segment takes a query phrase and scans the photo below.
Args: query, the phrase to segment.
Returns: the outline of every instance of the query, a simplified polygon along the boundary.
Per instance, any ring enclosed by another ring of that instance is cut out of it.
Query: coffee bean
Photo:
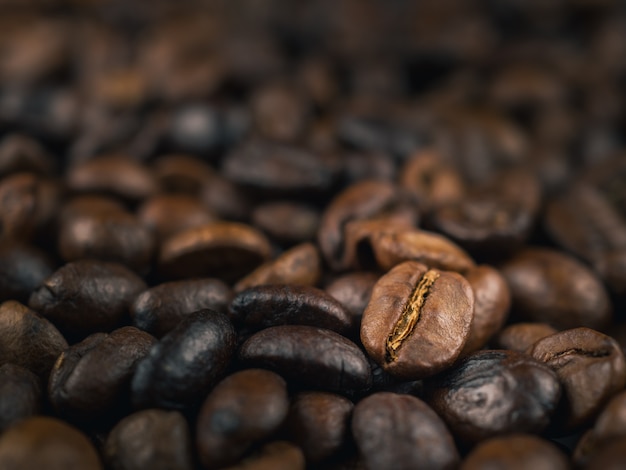
[[[362,316],[370,300],[373,288],[380,276],[378,274],[370,272],[357,272],[359,271],[341,275],[325,287],[325,291],[340,302],[350,313],[352,318],[351,322],[357,333],[360,331]]]
[[[559,331],[545,323],[516,323],[503,328],[494,339],[495,346],[502,349],[507,349],[521,352],[525,352],[535,343],[541,339],[556,333]]]
[[[16,300],[23,303],[28,301],[31,294],[54,270],[54,266],[46,254],[38,248],[22,242],[3,238],[0,242],[0,301],[11,300]]]
[[[180,193],[195,196],[199,195],[202,188],[205,184],[210,184],[215,175],[210,166],[198,158],[186,155],[167,155],[158,158],[153,164],[153,169],[159,185],[164,192],[169,193]]]
[[[307,462],[312,463],[318,463],[335,455],[347,446],[350,435],[350,421],[354,404],[342,396],[325,392],[314,392],[310,391],[300,393],[293,398],[285,425],[287,434],[291,440],[301,448]]]
[[[104,449],[105,460],[113,470],[138,470],[148,468],[159,470],[173,469],[190,470],[194,469],[191,438],[188,425],[183,415],[176,411],[170,411],[151,409],[137,412],[129,415],[116,424],[107,437]]]
[[[310,286],[286,285],[266,285],[249,288],[236,295],[229,307],[230,316],[233,322],[248,331],[254,331],[273,326],[286,325],[303,325],[316,326],[335,331],[340,334],[345,333],[354,326],[351,323],[352,318],[348,311],[336,300],[328,294],[321,290]]]
[[[12,363],[25,368],[35,373],[42,381],[46,381],[55,361],[60,353],[68,347],[66,340],[52,323],[20,303],[15,301],[6,301],[0,305],[0,364]]]
[[[594,424],[593,431],[597,439],[602,440],[606,440],[620,436],[626,436],[626,391],[622,391],[614,396],[607,404],[599,415]]]
[[[179,232],[206,224],[217,220],[216,216],[209,211],[200,201],[192,197],[183,195],[162,195],[150,197],[138,210],[138,218],[144,225],[152,230],[162,240]]]
[[[217,277],[228,282],[232,281],[248,273],[269,258],[271,249],[268,240],[257,230],[247,225],[230,222],[217,222],[200,226],[177,233],[163,242],[160,252],[159,263],[161,272],[169,277],[178,278],[186,278],[206,276]]]
[[[372,218],[391,208],[400,199],[399,190],[390,183],[375,181],[364,181],[351,186],[335,197],[323,213],[318,232],[318,243],[324,258],[331,268],[335,270],[347,269],[348,262],[345,258],[345,239],[344,229],[349,221]]]
[[[186,317],[171,331],[158,342],[152,346],[147,356],[137,363],[131,386],[131,400],[136,407],[157,407],[182,410],[192,406],[202,399],[207,392],[221,377],[228,366],[236,345],[236,336],[234,328],[226,315],[208,309],[204,309]]]
[[[13,173],[25,172],[29,172],[37,174],[50,174],[54,166],[54,161],[52,158],[37,141],[25,134],[6,134],[0,142],[0,178]]]
[[[564,397],[558,422],[555,426],[565,431],[573,430],[592,420],[611,397],[623,388],[626,383],[626,360],[617,342],[608,336],[588,328],[576,328],[559,332],[538,341],[528,349],[528,353],[537,360],[545,363],[554,370],[563,386]]]
[[[120,264],[88,260],[81,260],[65,264],[45,280],[42,284],[30,297],[29,306],[50,320],[61,330],[72,336],[85,336],[90,333],[100,331],[110,331],[125,320],[129,306],[135,297],[147,287],[141,278]]]
[[[225,470],[303,470],[306,468],[305,461],[302,451],[297,447],[290,443],[283,441],[276,441],[265,445],[256,453],[233,466],[226,467]]]
[[[488,468],[493,469],[503,469],[519,470],[531,468],[544,470],[566,470],[570,468],[567,458],[557,447],[548,441],[532,435],[520,434],[515,434],[504,437],[495,437],[478,444],[464,460],[460,468],[464,470],[475,470]]]
[[[52,470],[66,470],[70,468],[89,470],[99,470],[103,468],[95,449],[87,437],[73,427],[57,419],[48,417],[32,417],[13,426],[4,432],[0,437],[0,467],[10,469],[44,468]]]
[[[263,264],[236,283],[233,289],[236,292],[240,292],[248,288],[262,285],[275,284],[282,284],[307,285],[312,286],[316,285],[321,275],[321,259],[317,248],[312,243],[304,243],[295,246],[284,252],[276,258]]]
[[[93,423],[93,421],[104,418],[110,420],[128,411],[128,396],[130,388],[130,381],[134,373],[137,362],[147,355],[148,351],[156,341],[152,336],[133,327],[123,327],[108,334],[96,333],[89,336],[79,343],[73,345],[59,356],[51,372],[48,387],[50,401],[60,415],[69,420]]]
[[[596,454],[584,468],[587,470],[595,469],[616,470],[623,468],[624,462],[626,459],[626,436],[623,436],[608,443]]]
[[[252,203],[249,199],[237,185],[227,179],[217,175],[204,185],[200,193],[200,198],[203,203],[220,217],[227,220],[244,221],[249,217],[251,210]]]
[[[197,443],[200,459],[205,468],[221,468],[235,463],[256,443],[269,437],[278,430],[287,415],[289,405],[285,380],[274,373],[259,369],[247,369],[233,374],[221,381],[206,398],[198,416],[197,431]]]
[[[218,279],[201,279],[166,282],[145,291],[136,297],[130,307],[130,315],[134,325],[160,338],[173,329],[187,316],[199,310],[206,308],[226,313],[231,300],[232,294],[228,286]]]
[[[0,366],[0,434],[17,422],[38,414],[42,403],[42,397],[40,380],[34,373],[20,366],[9,363],[5,363]]]
[[[600,329],[607,325],[611,317],[611,303],[605,288],[594,274],[578,261],[565,254],[545,248],[527,248],[502,265],[502,272],[511,290],[513,311],[523,318],[533,321],[545,322],[557,328],[573,328],[581,326]]]
[[[67,262],[85,259],[95,259],[120,263],[139,272],[144,272],[150,264],[155,246],[154,236],[149,227],[144,225],[138,218],[128,212],[100,210],[96,212],[88,212],[77,215],[71,217],[67,216],[62,219],[59,231],[58,249],[63,259]]]
[[[290,245],[289,244],[305,242],[313,239],[317,229],[319,221],[319,213],[313,208],[307,205],[286,201],[276,201],[258,205],[252,213],[252,223],[266,233],[271,238],[279,243]]]
[[[71,199],[64,204],[58,218],[61,225],[67,220],[72,220],[77,217],[87,216],[99,214],[109,214],[123,212],[127,212],[124,204],[118,199],[111,196],[93,195],[79,195]]]
[[[246,364],[256,367],[265,367],[275,371],[285,378],[297,381],[317,389],[344,392],[348,392],[368,389],[371,384],[371,373],[367,359],[356,345],[342,336],[330,330],[310,326],[286,325],[267,328],[251,336],[240,348],[239,357]]]
[[[461,354],[462,356],[480,349],[501,329],[507,318],[511,302],[508,286],[502,275],[495,269],[487,265],[481,265],[468,271],[465,276],[474,293],[474,314],[470,329],[470,334]]]
[[[385,392],[373,394],[359,402],[354,409],[352,421],[352,431],[366,470],[388,468],[403,469],[418,468],[447,469],[456,468],[459,462],[459,456],[452,437],[444,424],[434,411],[418,398],[407,395],[401,395]]]
[[[305,96],[292,86],[280,82],[269,84],[259,88],[252,98],[251,103],[251,109],[253,121],[260,134],[265,137],[272,140],[290,142],[296,141],[304,132],[310,116],[311,106]]]
[[[456,437],[465,443],[475,443],[504,433],[521,432],[538,433],[547,427],[561,397],[561,387],[556,374],[544,364],[524,354],[511,351],[497,350],[485,350],[472,354],[451,369],[436,377],[427,384],[427,401],[446,423]]]
[[[106,155],[94,158],[69,168],[66,177],[66,183],[71,190],[78,192],[111,194],[132,202],[140,201],[154,194],[158,190],[154,175],[145,167],[129,158],[119,155]]]
[[[470,284],[460,274],[430,269],[422,264],[410,261],[398,265],[378,280],[373,289],[371,299],[363,315],[361,327],[361,340],[370,357],[386,371],[399,378],[413,380],[433,375],[451,366],[460,354],[469,336],[474,306],[474,297]]]

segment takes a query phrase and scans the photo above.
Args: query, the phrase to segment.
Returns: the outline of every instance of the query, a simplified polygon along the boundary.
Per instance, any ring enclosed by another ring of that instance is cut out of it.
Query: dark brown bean
[[[335,331],[341,334],[345,333],[354,326],[351,322],[352,318],[348,311],[336,300],[322,290],[310,286],[284,285],[268,285],[252,287],[243,291],[236,295],[229,307],[230,316],[233,322],[248,331],[255,331],[272,326],[287,325],[303,325],[316,326]]]
[[[588,328],[577,328],[559,332],[538,341],[527,351],[537,360],[545,363],[554,370],[563,386],[564,394],[561,413],[556,426],[566,431],[575,429],[592,420],[612,396],[622,389],[626,383],[626,360],[617,342],[608,336]]]
[[[151,409],[137,412],[127,416],[115,425],[107,437],[103,453],[106,461],[113,470],[140,470],[148,468],[155,470],[166,470],[170,469],[189,470],[194,469],[191,438],[188,425],[183,415],[176,411],[170,411]]]
[[[404,469],[418,468],[441,469],[455,469],[459,462],[459,456],[452,437],[443,422],[426,404],[416,397],[385,392],[378,392],[362,400],[355,406],[352,421],[352,431],[366,470],[372,470],[385,468]]]
[[[152,336],[133,327],[123,327],[108,334],[98,333],[89,336],[79,343],[73,345],[59,356],[51,372],[48,387],[50,401],[59,415],[69,420],[91,423],[95,420],[104,418],[108,421],[128,411],[130,384],[137,362],[147,355],[150,348],[156,341]]]
[[[50,156],[37,141],[26,135],[22,134],[8,134],[1,139],[0,144],[0,178],[9,174],[23,172],[30,172],[38,174],[50,174],[54,166],[54,161]]]
[[[360,331],[362,316],[371,298],[373,288],[380,276],[372,272],[355,272],[345,274],[335,279],[325,287],[325,291],[340,302],[350,313],[352,317],[351,323],[355,329],[357,334]]]
[[[277,431],[287,415],[289,405],[285,381],[279,376],[269,371],[258,369],[248,369],[231,375],[220,382],[207,397],[199,413],[197,427],[197,444],[200,460],[205,468],[220,468],[237,462],[254,444],[267,438]]]
[[[247,225],[230,222],[217,222],[193,228],[176,234],[169,238],[162,244],[159,259],[160,271],[169,277],[178,278],[186,278],[206,276],[216,277],[230,282],[248,273],[268,259],[271,251],[268,240],[257,230]]]
[[[495,269],[487,265],[481,265],[468,271],[465,276],[474,293],[474,314],[468,339],[461,354],[462,356],[481,349],[501,329],[507,318],[511,302],[508,286],[502,275]]]
[[[312,463],[317,463],[329,458],[336,454],[346,447],[350,437],[350,421],[354,406],[352,402],[342,396],[325,392],[301,392],[293,398],[285,425],[288,438],[301,448],[307,462]]]
[[[240,292],[248,288],[261,285],[276,284],[283,284],[306,285],[312,286],[316,285],[321,275],[322,266],[320,256],[316,247],[310,243],[305,243],[297,245],[286,251],[273,260],[265,263],[237,282],[234,287],[234,292]]]
[[[387,372],[399,378],[414,380],[436,374],[452,365],[461,352],[469,336],[474,307],[474,297],[470,284],[460,274],[430,269],[420,263],[409,261],[400,264],[379,279],[373,289],[371,299],[363,315],[361,326],[361,340],[370,357]]]
[[[128,308],[136,296],[147,288],[142,279],[125,267],[119,264],[88,260],[82,260],[66,264],[45,280],[39,289],[33,292],[29,301],[29,306],[51,321],[63,331],[73,336],[85,336],[90,333],[100,331],[110,331],[120,324],[128,314]]]
[[[236,345],[236,336],[234,328],[225,314],[205,309],[188,316],[181,321],[175,329],[170,332],[151,348],[147,356],[137,363],[131,386],[131,400],[136,407],[160,407],[170,409],[185,409],[197,404],[220,378],[228,366]]]
[[[31,294],[54,270],[54,266],[46,254],[34,246],[9,239],[1,239],[0,244],[0,302],[7,300],[16,300],[23,303],[27,302]]]
[[[606,290],[598,278],[585,266],[570,256],[553,250],[542,248],[529,248],[522,251],[504,264],[501,271],[506,279],[511,291],[513,311],[523,318],[533,321],[545,322],[557,328],[573,328],[581,326],[598,329],[606,327],[611,317],[611,304]]]
[[[525,352],[535,343],[541,339],[556,333],[559,331],[545,323],[517,323],[505,327],[494,339],[495,346],[502,349],[507,349],[521,352]]]
[[[153,163],[154,172],[160,187],[164,191],[168,193],[182,193],[194,196],[199,194],[203,186],[212,180],[214,173],[210,166],[201,160],[195,157],[184,155],[167,155],[159,158]]]
[[[524,354],[502,350],[485,350],[472,354],[451,369],[436,377],[428,385],[428,402],[447,424],[455,436],[465,443],[475,443],[504,433],[521,432],[537,433],[542,431],[549,423],[561,396],[561,387],[556,374],[544,364]]]
[[[0,366],[0,434],[19,421],[35,415],[39,413],[42,403],[42,397],[41,384],[39,378],[32,372],[27,369],[11,363],[5,363]]]
[[[102,465],[95,449],[87,437],[73,427],[57,419],[48,417],[32,417],[21,422],[8,429],[0,437],[0,468],[13,469],[28,469],[45,468],[51,470],[66,470],[71,468],[89,470],[102,470]]]
[[[68,345],[65,339],[53,324],[43,317],[16,301],[6,301],[0,305],[0,364],[11,363],[21,366],[33,372],[43,381],[47,381],[50,372],[56,359],[62,351],[66,349]]]
[[[156,286],[143,292],[135,298],[130,307],[130,315],[134,325],[160,338],[173,329],[188,315],[205,308],[226,313],[232,298],[232,293],[228,286],[218,279],[209,279],[200,279],[168,282]]]
[[[608,470],[618,470],[622,469],[626,460],[626,437],[621,437],[609,443],[600,450],[590,461],[584,468],[587,470],[599,469]]]
[[[251,456],[244,459],[234,466],[227,467],[223,470],[305,470],[306,466],[304,457],[302,452],[299,448],[292,444],[284,441],[276,441],[265,445],[257,452]]]
[[[482,469],[505,470],[523,470],[531,468],[538,470],[568,470],[570,466],[565,454],[548,441],[532,435],[514,434],[509,436],[495,437],[478,444],[464,460],[460,468],[462,470],[477,470]]]
[[[333,331],[309,326],[285,325],[265,329],[251,336],[240,348],[239,357],[245,363],[255,367],[265,367],[275,371],[288,379],[301,382],[317,389],[346,392],[368,389],[371,385],[371,373],[369,364],[363,353],[355,344]]]
[[[289,244],[305,242],[313,239],[316,233],[320,216],[317,210],[307,205],[297,203],[288,201],[276,201],[258,205],[253,211],[251,217],[254,225],[262,230],[271,238],[282,244]]]

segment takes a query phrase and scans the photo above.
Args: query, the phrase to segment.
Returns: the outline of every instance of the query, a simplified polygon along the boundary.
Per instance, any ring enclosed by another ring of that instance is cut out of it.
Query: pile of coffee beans
[[[577,469],[624,469],[626,455],[626,6],[620,0],[314,0],[150,0],[0,0],[0,469],[214,470]]]

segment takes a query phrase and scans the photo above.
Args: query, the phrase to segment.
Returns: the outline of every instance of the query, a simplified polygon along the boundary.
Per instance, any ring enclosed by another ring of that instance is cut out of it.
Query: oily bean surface
[[[361,340],[370,357],[387,372],[399,378],[410,380],[418,379],[433,375],[451,366],[460,354],[469,336],[474,306],[474,297],[469,283],[459,274],[431,269],[417,262],[406,262],[397,266],[379,279],[373,289],[371,299],[363,315],[361,326]]]

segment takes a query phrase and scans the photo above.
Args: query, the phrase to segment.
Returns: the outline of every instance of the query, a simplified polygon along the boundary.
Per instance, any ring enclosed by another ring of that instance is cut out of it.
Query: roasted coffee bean
[[[306,466],[304,457],[301,449],[290,443],[283,441],[276,441],[265,445],[257,452],[251,456],[244,459],[236,465],[227,467],[224,470],[305,470]]]
[[[170,195],[164,194],[150,197],[138,210],[138,218],[144,225],[152,230],[162,240],[179,232],[206,224],[217,220],[217,217],[213,214],[198,200],[190,196],[182,195]]]
[[[215,175],[213,170],[203,161],[195,157],[184,155],[167,155],[159,158],[153,163],[153,168],[159,185],[164,192],[171,193],[182,193],[197,196],[204,185],[210,183]]]
[[[65,220],[72,220],[77,217],[101,214],[113,214],[127,211],[124,204],[118,199],[111,196],[93,195],[80,195],[73,198],[65,203],[59,216],[59,220],[62,225]]]
[[[217,175],[204,185],[200,193],[200,199],[209,209],[216,213],[219,217],[228,220],[243,221],[249,218],[252,204],[250,200],[237,185],[227,179]]]
[[[287,379],[298,381],[311,387],[324,390],[346,392],[365,390],[371,386],[371,373],[369,364],[365,356],[355,344],[337,333],[326,329],[308,326],[291,325],[266,328],[252,336],[240,347],[239,357],[246,364],[256,367],[265,367],[275,371]]]
[[[451,366],[460,354],[469,336],[474,307],[474,295],[468,282],[460,274],[431,269],[420,263],[410,261],[398,265],[378,280],[373,289],[371,299],[363,315],[361,326],[361,340],[370,357],[387,372],[398,378],[413,380],[433,375]]]
[[[126,319],[129,305],[139,293],[146,289],[146,285],[141,278],[125,267],[119,264],[88,260],[82,260],[65,264],[44,281],[40,287],[30,297],[29,306],[50,320],[61,330],[72,336],[85,336],[90,333],[100,331],[110,331]]]
[[[599,469],[608,470],[619,470],[623,468],[626,460],[626,436],[623,436],[608,443],[604,446],[590,459],[589,463],[585,466],[585,470]]]
[[[459,462],[459,456],[452,437],[445,425],[432,409],[416,397],[385,392],[373,394],[359,402],[354,409],[352,421],[352,431],[366,470],[370,470],[386,468],[403,469],[421,468],[440,469],[449,469],[456,468]]]
[[[292,86],[281,83],[272,83],[259,88],[251,100],[251,109],[253,122],[256,128],[263,137],[277,141],[292,142],[297,140],[304,132],[310,116],[311,106],[305,96]]]
[[[0,437],[0,468],[13,469],[27,469],[44,468],[52,470],[82,469],[87,470],[99,470],[103,468],[95,449],[87,437],[73,427],[57,419],[48,417],[32,417],[13,426],[4,432]]]
[[[186,317],[178,325],[151,348],[147,356],[137,363],[131,386],[131,400],[136,407],[157,407],[182,410],[194,405],[204,397],[207,392],[222,376],[229,364],[236,345],[236,333],[226,314],[204,309]]]
[[[268,438],[278,430],[288,413],[289,404],[285,381],[279,376],[269,371],[258,369],[250,369],[234,373],[217,384],[205,400],[199,413],[197,427],[197,443],[200,459],[205,468],[221,468],[233,464],[248,452],[254,444]]]
[[[422,150],[412,155],[403,168],[400,174],[400,185],[413,194],[421,208],[428,212],[443,204],[460,200],[464,192],[464,184],[459,173],[437,153],[431,150]]]
[[[580,427],[593,419],[611,397],[622,389],[626,383],[626,360],[617,342],[610,337],[588,328],[576,328],[559,332],[538,341],[528,350],[529,354],[537,360],[545,363],[554,370],[563,386],[564,398],[556,426],[564,431],[569,431]]]
[[[71,217],[67,216],[62,219],[59,231],[58,249],[62,258],[67,262],[85,259],[95,259],[120,263],[139,272],[145,271],[150,264],[155,246],[154,234],[149,226],[145,225],[134,215],[126,212],[116,211],[100,210],[78,214]]]
[[[234,287],[234,292],[240,292],[248,288],[256,286],[272,284],[283,284],[306,285],[312,286],[316,285],[321,275],[321,259],[317,248],[312,243],[303,243],[285,251],[275,259],[267,262],[262,265],[237,282]]]
[[[136,297],[130,307],[130,315],[134,325],[160,338],[173,329],[187,316],[199,310],[206,308],[226,313],[232,297],[231,289],[219,279],[200,279],[168,282],[156,286],[145,291]]]
[[[498,350],[485,350],[472,354],[451,369],[436,377],[427,384],[427,401],[448,425],[455,436],[463,443],[475,443],[504,433],[521,432],[537,433],[542,431],[549,423],[561,396],[561,386],[556,374],[544,364],[526,355],[512,351]]]
[[[599,415],[594,425],[593,430],[596,438],[600,440],[606,440],[620,436],[626,436],[626,391],[622,391],[612,398]]]
[[[11,237],[21,240],[31,239],[51,222],[58,208],[60,196],[59,186],[53,181],[43,178],[31,173],[15,173],[0,180],[0,237]]]
[[[307,462],[312,463],[318,463],[335,455],[347,446],[350,436],[350,421],[354,406],[352,402],[342,396],[325,392],[301,392],[293,398],[285,425],[286,432],[290,440],[301,448]]]
[[[137,362],[147,355],[150,348],[156,341],[152,336],[133,327],[123,327],[108,334],[98,333],[89,336],[79,343],[73,345],[59,356],[51,372],[48,387],[50,401],[58,413],[65,418],[73,421],[88,422],[103,418],[110,419],[128,411],[128,398],[130,387],[130,381],[134,373]]]
[[[356,268],[373,264],[367,260],[368,255],[375,261],[374,265],[380,269],[386,271],[405,261],[416,261],[433,268],[454,271],[463,273],[476,265],[466,252],[445,237],[435,233],[406,227],[406,224],[394,224],[387,220],[383,219],[379,221],[367,222],[353,222],[347,225],[345,232],[347,241],[346,256],[350,266]]]
[[[0,144],[0,178],[12,173],[27,172],[38,174],[50,174],[54,166],[54,161],[50,156],[37,141],[24,134],[8,134],[1,139]]]
[[[279,144],[257,139],[250,139],[225,156],[223,164],[223,175],[235,183],[253,191],[262,192],[264,196],[291,197],[303,198],[308,195],[324,194],[334,186],[339,172],[321,156],[315,154],[304,148]]]
[[[610,251],[604,253],[593,260],[594,268],[607,285],[611,291],[622,299],[626,299],[626,248],[620,250]]]
[[[149,169],[127,157],[120,155],[108,155],[94,158],[73,166],[68,171],[66,177],[66,183],[71,190],[78,192],[111,194],[132,202],[141,201],[157,192],[157,184],[154,176]]]
[[[16,300],[23,303],[27,302],[31,294],[54,270],[54,266],[46,254],[34,246],[9,239],[1,239],[0,244],[0,301],[11,300]]]
[[[25,368],[36,374],[42,381],[46,381],[56,359],[60,353],[68,347],[66,340],[52,323],[20,303],[15,301],[6,301],[0,305],[0,364],[12,363]]]
[[[185,153],[212,155],[220,148],[224,140],[223,118],[219,110],[213,106],[197,103],[181,105],[174,111],[169,121],[167,136],[175,150]]]
[[[534,343],[559,331],[545,323],[517,323],[508,326],[501,330],[494,339],[494,344],[497,348],[513,350],[520,352],[526,352]]]
[[[106,440],[103,453],[106,461],[113,470],[140,470],[148,468],[156,470],[178,469],[183,470],[190,470],[194,468],[191,437],[188,425],[183,415],[176,411],[170,411],[151,409],[137,412],[127,416],[118,423],[110,432]]]
[[[511,291],[513,311],[521,317],[532,321],[545,322],[559,329],[572,328],[583,326],[598,329],[606,327],[611,318],[611,304],[607,291],[599,280],[587,267],[568,255],[545,248],[527,248],[503,264],[501,272],[506,279]]]
[[[41,407],[42,401],[41,383],[38,377],[32,372],[27,369],[11,363],[5,363],[0,366],[0,434],[19,421],[38,414]]]
[[[520,434],[514,434],[506,437],[495,437],[478,444],[464,460],[461,465],[461,470],[477,470],[482,469],[505,470],[523,470],[532,468],[539,470],[568,470],[570,466],[566,456],[553,444],[548,441],[532,435]]]
[[[507,318],[511,302],[508,286],[502,275],[495,269],[487,265],[481,265],[468,271],[465,276],[474,293],[474,314],[470,329],[470,334],[461,354],[462,356],[480,349],[501,329]]]
[[[217,277],[229,282],[241,277],[254,269],[269,258],[271,249],[267,238],[251,226],[230,222],[215,222],[183,231],[176,234],[165,240],[161,247],[159,261],[161,272],[168,277],[177,278],[186,278],[206,276]]]
[[[287,325],[303,325],[316,326],[334,331],[343,334],[353,327],[351,322],[352,316],[338,301],[322,290],[309,286],[287,285],[266,285],[249,288],[236,295],[229,307],[230,316],[233,322],[247,331],[255,331],[272,326]]]
[[[456,242],[474,255],[491,258],[508,254],[518,249],[528,237],[535,221],[541,199],[539,182],[531,173],[524,171],[513,171],[495,175],[493,182],[473,189],[455,201],[438,206],[432,214],[431,223],[436,229]]]
[[[344,230],[348,222],[355,220],[368,219],[390,210],[400,199],[399,189],[387,182],[373,181],[364,181],[351,186],[336,196],[323,212],[318,231],[318,243],[326,261],[332,269],[337,270],[347,269],[350,260],[346,260],[345,249],[346,251]]]
[[[358,334],[360,331],[362,316],[371,298],[373,288],[380,276],[372,272],[352,272],[341,276],[335,279],[325,287],[325,291],[340,302],[350,313],[352,317],[351,323]]]
[[[315,209],[307,205],[286,201],[278,201],[262,204],[257,206],[252,213],[252,222],[272,239],[280,243],[289,245],[289,244],[305,242],[314,239],[319,222],[320,215]]]

